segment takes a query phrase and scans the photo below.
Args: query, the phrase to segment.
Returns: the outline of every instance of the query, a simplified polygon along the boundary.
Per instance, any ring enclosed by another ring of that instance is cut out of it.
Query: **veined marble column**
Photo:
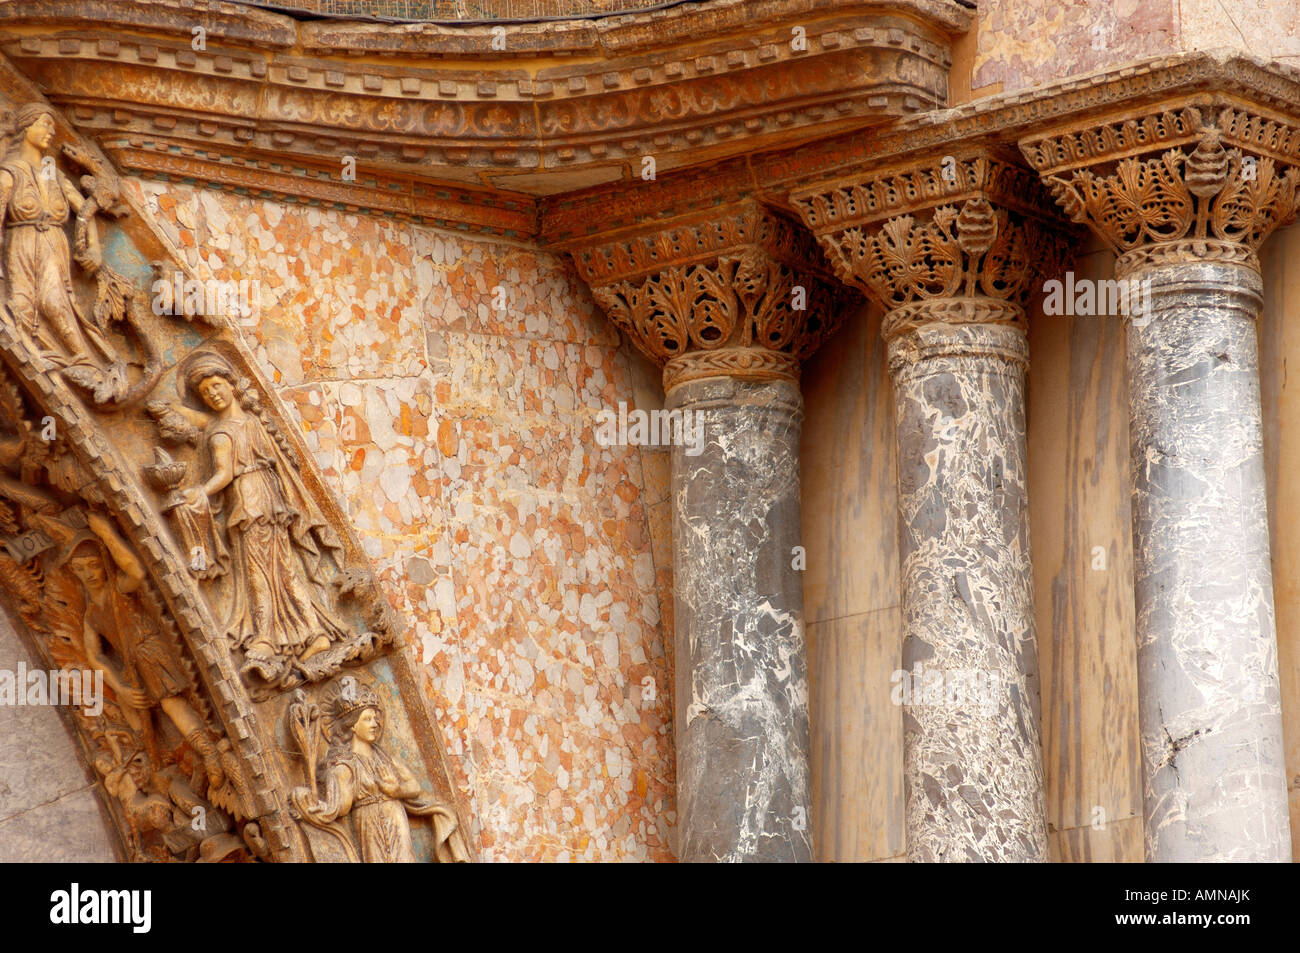
[[[803,406],[798,381],[800,363],[832,328],[843,299],[810,236],[752,201],[742,201],[705,213],[622,232],[614,239],[586,243],[573,254],[598,303],[639,349],[663,365],[667,411],[680,417],[683,436],[672,448],[678,848],[681,861],[809,861],[813,859],[809,750],[808,692],[801,573],[795,563],[801,540],[799,446]]]
[[[800,546],[799,443],[803,407],[798,383],[787,379],[761,381],[713,377],[687,381],[668,391],[667,407],[694,416],[703,438],[702,452],[692,457],[681,445],[673,449],[674,581],[677,681],[676,690],[679,856],[682,860],[812,861],[810,798],[808,695],[801,573],[793,567],[793,547]]]
[[[960,323],[949,323],[948,302],[885,318],[896,413],[904,628],[903,669],[913,675],[910,701],[903,709],[909,859],[916,861],[1046,861],[1047,848],[1028,515],[1025,416],[1025,375],[1028,359],[1024,312],[1002,300],[973,298]],[[938,672],[955,697],[932,698],[931,673]]]
[[[1263,457],[1256,323],[1263,299],[1257,248],[1272,228],[1295,212],[1300,172],[1276,160],[1298,158],[1271,150],[1265,127],[1234,107],[1222,111],[1189,109],[1135,118],[1109,144],[1122,157],[1110,175],[1054,165],[1074,158],[1062,139],[1035,139],[1022,146],[1068,212],[1089,225],[1117,252],[1116,273],[1131,301],[1127,335],[1138,658],[1147,861],[1290,861],[1291,853]],[[1118,215],[1140,182],[1160,184],[1130,215]],[[1150,154],[1133,154],[1139,140]],[[1091,161],[1109,162],[1105,151]]]
[[[911,861],[1046,861],[1048,853],[1028,516],[1024,378],[1028,363],[1024,302],[1038,275],[1061,264],[1066,247],[1060,235],[1044,225],[1051,206],[1029,172],[983,151],[950,158],[946,171],[940,157],[795,193],[795,205],[826,248],[842,277],[862,287],[887,310],[883,325],[896,409],[904,638],[901,704],[903,708],[907,852]]]

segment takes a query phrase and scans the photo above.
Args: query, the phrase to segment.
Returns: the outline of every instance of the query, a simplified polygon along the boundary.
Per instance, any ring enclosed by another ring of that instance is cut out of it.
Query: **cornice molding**
[[[182,9],[153,0],[75,5],[65,0],[0,0],[0,50],[73,116],[80,131],[93,136],[166,137],[178,146],[225,154],[273,157],[287,164],[355,156],[363,169],[545,195],[640,173],[643,156],[654,156],[658,172],[743,154],[761,146],[798,142],[941,105],[947,96],[950,33],[969,21],[967,12],[935,0],[822,1],[807,6],[784,0],[723,0],[604,20],[480,27],[303,22],[236,4],[211,2]],[[206,49],[193,50],[190,30],[201,25],[206,31]],[[794,26],[805,30],[806,48],[791,48]],[[502,29],[506,50],[492,47]]]
[[[300,203],[352,213],[363,212],[424,225],[521,240],[533,237],[538,229],[535,202],[528,196],[511,195],[407,176],[360,172],[356,183],[344,183],[330,179],[333,169],[318,162],[282,162],[194,149],[161,137],[104,136],[99,143],[122,172],[156,180],[185,182],[273,200]]]
[[[903,118],[887,127],[835,135],[795,147],[762,151],[704,169],[675,172],[651,182],[613,183],[540,200],[542,237],[559,240],[607,225],[612,216],[629,227],[676,207],[701,207],[751,196],[772,205],[790,208],[788,196],[836,178],[947,155],[958,156],[979,148],[993,148],[1009,154],[1019,151],[1019,141],[1040,138],[1075,123],[1123,122],[1125,118],[1157,104],[1174,100],[1204,108],[1248,101],[1275,121],[1300,113],[1300,71],[1234,52],[1212,51],[1155,58],[1041,87],[989,97],[960,106]]]

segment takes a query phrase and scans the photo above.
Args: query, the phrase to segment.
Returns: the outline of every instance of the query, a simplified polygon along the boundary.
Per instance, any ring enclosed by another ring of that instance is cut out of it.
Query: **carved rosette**
[[[1258,248],[1273,230],[1293,220],[1300,205],[1300,128],[1277,116],[1231,104],[1184,104],[1134,117],[1026,139],[1020,147],[1060,205],[1074,221],[1088,225],[1117,255],[1116,274],[1119,278],[1151,265],[1190,261],[1235,262],[1259,271]]]
[[[874,174],[798,190],[791,198],[804,221],[823,246],[839,279],[863,290],[887,312],[882,333],[890,343],[891,367],[897,372],[914,359],[948,343],[955,353],[995,354],[1022,365],[1028,360],[1023,340],[1026,301],[1042,280],[1065,269],[1070,237],[1054,221],[1055,213],[1032,173],[999,156],[980,152],[964,156],[944,156]],[[931,325],[925,344],[914,333]],[[975,325],[1008,331],[972,331]]]
[[[572,251],[578,269],[607,315],[645,355],[664,367],[664,390],[689,380],[721,376],[753,380],[798,379],[800,365],[838,325],[840,315],[856,296],[837,287],[813,238],[790,221],[747,199],[727,208],[629,232]]]

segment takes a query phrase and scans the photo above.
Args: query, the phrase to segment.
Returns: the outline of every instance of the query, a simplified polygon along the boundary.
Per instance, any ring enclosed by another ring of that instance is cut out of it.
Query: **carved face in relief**
[[[56,130],[53,118],[47,113],[37,118],[25,131],[24,139],[29,144],[41,151],[48,149],[52,142]]]
[[[201,381],[198,388],[199,395],[207,406],[218,413],[227,409],[233,401],[234,391],[232,385],[221,376],[210,376]]]
[[[376,711],[371,708],[365,708],[357,720],[353,728],[354,736],[369,744],[374,744],[378,740],[380,732],[380,724]]]
[[[148,757],[144,752],[138,752],[127,763],[127,772],[135,786],[142,790],[146,789],[152,777],[152,772]]]
[[[91,592],[96,592],[103,588],[108,579],[101,556],[93,546],[83,545],[78,547],[67,562],[67,567],[78,580]]]

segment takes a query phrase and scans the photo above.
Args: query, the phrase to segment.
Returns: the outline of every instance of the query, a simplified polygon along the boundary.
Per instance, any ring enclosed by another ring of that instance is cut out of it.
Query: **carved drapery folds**
[[[166,255],[150,220],[130,203],[107,159],[71,133],[59,112],[33,96],[0,61],[0,108],[12,121],[0,163],[0,586],[10,609],[58,677],[103,687],[101,711],[90,698],[73,719],[131,860],[325,860],[302,825],[312,826],[288,799],[303,770],[276,735],[291,702],[329,705],[341,684],[368,682],[366,733],[380,724],[420,759],[400,763],[363,739],[339,757],[374,768],[372,779],[412,815],[395,859],[463,860],[469,857],[433,727],[398,646],[401,627],[349,526],[224,318],[191,324],[183,308],[145,308],[157,268],[197,282],[185,266]],[[376,809],[367,829],[387,845],[395,810]],[[341,859],[394,859],[368,848],[361,834],[360,847]],[[355,807],[377,793],[355,793]],[[349,812],[338,800],[335,820]]]
[[[1039,171],[1057,202],[1074,221],[1087,224],[1117,254],[1116,275],[1122,277],[1148,264],[1182,261],[1239,261],[1258,271],[1257,249],[1273,230],[1293,220],[1300,202],[1300,127],[1259,111],[1232,104],[1184,104],[1119,121],[1026,139],[1021,146],[1030,164]]]
[[[572,250],[579,271],[602,309],[645,355],[664,367],[665,391],[684,381],[716,376],[757,380],[798,378],[800,364],[835,329],[846,305],[855,297],[836,287],[815,243],[804,230],[753,201],[743,201],[726,208],[609,237]]]

